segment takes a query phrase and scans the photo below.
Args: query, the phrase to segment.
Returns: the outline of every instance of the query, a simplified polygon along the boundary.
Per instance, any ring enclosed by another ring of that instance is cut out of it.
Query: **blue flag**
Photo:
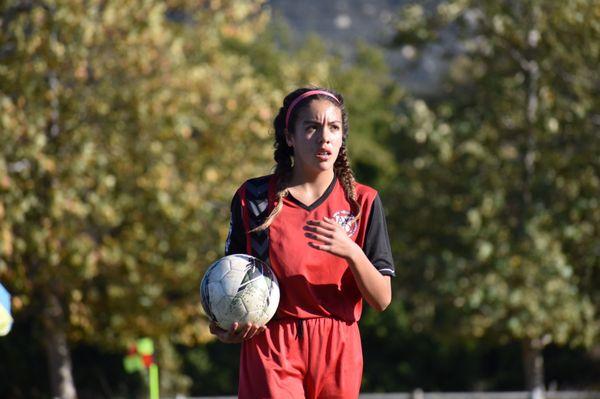
[[[0,336],[6,335],[10,330],[12,326],[13,320],[11,313],[11,297],[9,293],[1,283],[0,285]]]

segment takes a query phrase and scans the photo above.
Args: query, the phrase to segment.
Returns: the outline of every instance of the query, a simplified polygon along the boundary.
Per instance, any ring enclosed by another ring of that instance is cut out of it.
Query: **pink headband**
[[[340,102],[337,97],[330,93],[326,91],[320,90],[312,90],[304,93],[299,96],[292,102],[288,108],[286,115],[285,121],[285,125],[286,129],[288,128],[289,120],[292,112],[296,105],[305,98],[314,95],[323,95],[328,96],[332,98],[339,104]]]

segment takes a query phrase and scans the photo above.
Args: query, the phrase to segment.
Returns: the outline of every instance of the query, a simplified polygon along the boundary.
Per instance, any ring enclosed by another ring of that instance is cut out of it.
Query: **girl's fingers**
[[[257,329],[256,335],[258,335],[264,333],[267,329],[267,328],[264,324],[263,326],[259,326]]]
[[[321,221],[315,220],[309,220],[308,219],[307,224],[311,226],[321,227],[327,230],[331,231],[335,230],[336,227],[334,223]]]
[[[317,240],[324,243],[329,244],[331,243],[332,237],[329,237],[316,234],[312,233],[305,233],[305,236],[308,238],[315,240]]]
[[[261,330],[261,327],[257,325],[255,325],[249,331],[245,339],[250,339],[257,335]]]
[[[211,322],[209,326],[209,331],[214,335],[221,341],[227,343],[231,342],[231,335],[230,331],[225,330],[219,327],[215,322]]]
[[[263,332],[268,328],[265,326],[255,325],[251,323],[245,324],[241,324],[237,322],[233,323],[228,330],[221,329],[215,322],[211,322],[209,326],[209,331],[221,341],[225,343],[240,343],[245,340],[253,338],[254,336]]]
[[[324,245],[318,244],[311,242],[309,242],[309,246],[321,250],[330,252],[329,251],[331,250],[331,246],[329,245]]]
[[[319,226],[314,226],[309,225],[302,227],[305,231],[314,233],[329,238],[334,238],[335,233],[336,235],[336,230],[333,228],[329,229]]]
[[[226,332],[226,331],[220,328],[215,322],[211,322],[209,325],[209,331],[214,335],[218,335],[219,333]]]
[[[325,225],[328,226],[334,231],[341,230],[343,230],[343,228],[335,219],[331,219],[327,217],[324,218],[324,219],[327,224]]]
[[[256,327],[251,324],[253,323],[249,323],[244,327],[243,332],[243,334],[241,334],[241,338],[244,340],[249,338],[249,336],[251,333],[255,328]]]
[[[308,220],[306,224],[310,226],[310,228],[322,228],[331,232],[335,232],[338,231],[343,230],[342,226],[333,219],[325,217],[323,221],[313,220]]]
[[[216,332],[215,333],[215,334],[220,341],[226,343],[231,343],[232,341],[228,332],[229,331],[221,330]]]
[[[224,334],[223,335],[225,339],[225,342],[232,343],[236,342],[240,339],[239,338],[238,336],[241,329],[238,329],[240,323],[234,322],[230,327],[228,331]]]
[[[323,227],[310,227],[306,226],[305,229],[306,231],[310,231],[314,233],[317,233],[321,235],[329,238],[333,238],[333,235],[334,231],[322,228]]]
[[[238,329],[239,325],[239,323],[235,322],[233,323],[232,323],[228,331],[229,335],[231,336],[235,335]]]
[[[254,327],[250,328],[244,337],[244,340],[248,340],[252,338],[253,338],[256,333],[256,329],[257,330],[256,326],[252,326]]]
[[[335,229],[339,228],[341,227],[339,223],[334,219],[326,217],[324,217],[324,220],[327,224],[328,225]]]

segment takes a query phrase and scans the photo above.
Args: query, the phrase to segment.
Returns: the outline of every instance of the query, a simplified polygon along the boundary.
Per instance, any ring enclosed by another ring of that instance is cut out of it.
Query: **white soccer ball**
[[[268,265],[255,257],[243,254],[236,254],[223,257],[209,266],[201,282],[201,293],[202,305],[208,317],[222,328],[228,331],[233,322],[264,325],[273,317],[279,304],[280,292],[277,279]]]

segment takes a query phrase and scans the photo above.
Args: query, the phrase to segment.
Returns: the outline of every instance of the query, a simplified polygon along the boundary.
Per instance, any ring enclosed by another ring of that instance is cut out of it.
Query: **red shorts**
[[[357,323],[349,323],[330,318],[315,318],[313,319],[291,319],[275,320],[269,323],[267,330],[242,344],[240,363],[239,398],[244,399],[275,398],[358,398],[361,384],[363,360],[360,335]]]

